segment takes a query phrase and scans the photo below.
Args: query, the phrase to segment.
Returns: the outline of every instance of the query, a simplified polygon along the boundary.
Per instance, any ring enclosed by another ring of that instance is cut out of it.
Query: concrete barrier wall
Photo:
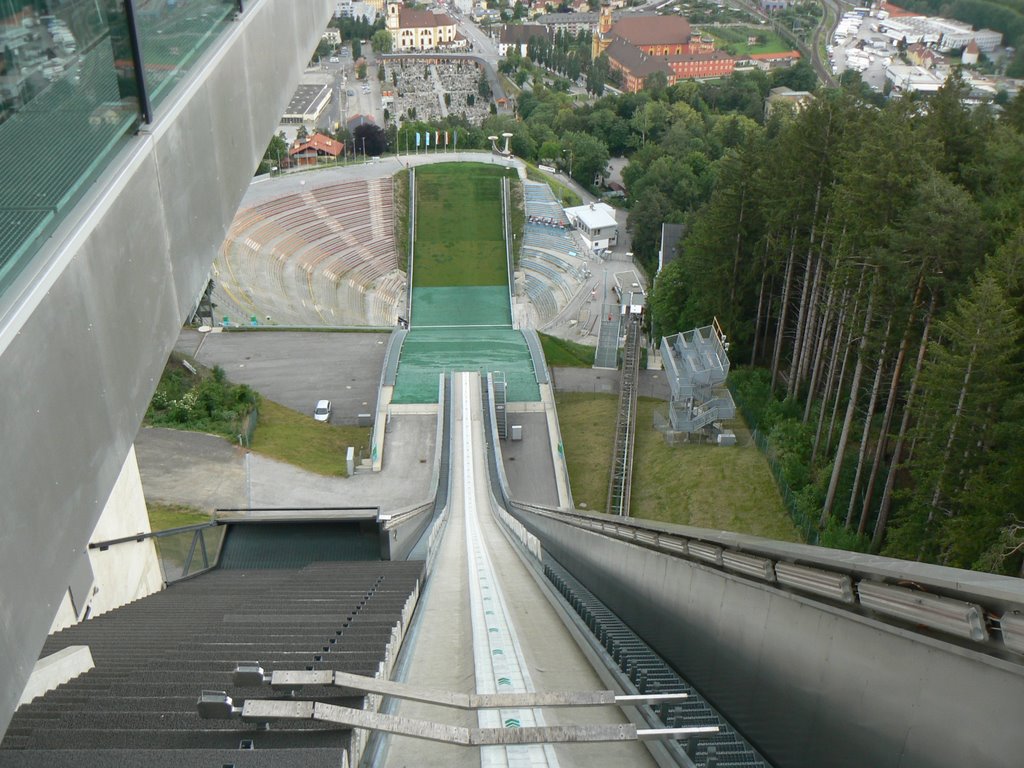
[[[329,0],[254,0],[158,109],[155,122],[129,143],[0,301],[0,420],[6,449],[0,464],[0,631],[0,734],[6,727],[68,584],[71,565],[80,556],[118,477],[181,324],[202,289],[214,257],[263,152],[335,5]]]
[[[997,768],[1020,764],[1024,753],[1024,729],[1019,727],[1020,702],[1024,700],[1024,666],[944,641],[934,639],[712,568],[574,527],[549,517],[520,512],[519,516],[554,556],[690,681],[774,763],[785,768],[934,768],[949,766]]]

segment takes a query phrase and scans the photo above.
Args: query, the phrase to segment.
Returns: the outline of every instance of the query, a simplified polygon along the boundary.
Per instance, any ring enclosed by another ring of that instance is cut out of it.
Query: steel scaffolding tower
[[[680,432],[709,434],[717,431],[715,423],[735,417],[735,404],[725,383],[730,366],[725,335],[716,318],[711,325],[663,338],[661,345],[661,355],[671,389],[671,399],[669,409],[670,422],[673,429]]]

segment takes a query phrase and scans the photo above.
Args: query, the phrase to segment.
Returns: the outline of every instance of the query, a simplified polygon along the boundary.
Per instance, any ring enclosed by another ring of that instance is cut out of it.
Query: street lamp
[[[573,149],[563,150],[562,151],[563,156],[568,152],[570,160],[569,161],[569,173],[570,179],[572,176],[573,154]]]

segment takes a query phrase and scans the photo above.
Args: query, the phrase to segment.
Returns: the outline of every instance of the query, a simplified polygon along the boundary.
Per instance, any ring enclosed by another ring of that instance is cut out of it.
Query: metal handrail
[[[111,546],[131,542],[142,542],[151,538],[161,538],[191,531],[196,531],[225,524],[226,521],[214,520],[209,522],[177,527],[159,531],[141,532],[134,535],[96,542],[89,543],[87,548],[105,551]]]

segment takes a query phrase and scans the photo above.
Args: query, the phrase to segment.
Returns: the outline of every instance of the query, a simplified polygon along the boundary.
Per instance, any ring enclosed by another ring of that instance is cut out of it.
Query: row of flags
[[[432,132],[430,131],[416,132],[415,137],[415,144],[417,151],[421,146],[421,140],[426,149],[431,148],[431,134],[433,134],[433,141],[435,148],[441,148],[443,138],[443,145],[446,149],[449,145],[449,139],[453,138],[453,148],[457,149],[458,133],[457,129],[450,135],[449,131],[444,131],[436,130]]]

